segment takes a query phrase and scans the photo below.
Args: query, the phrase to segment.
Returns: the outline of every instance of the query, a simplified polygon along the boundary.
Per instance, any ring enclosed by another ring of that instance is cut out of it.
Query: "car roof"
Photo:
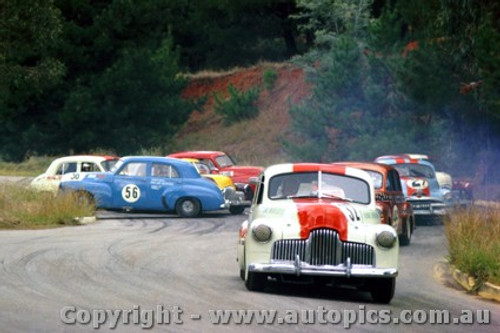
[[[65,156],[57,158],[52,162],[56,162],[77,161],[84,161],[101,162],[106,160],[119,159],[118,157],[111,156],[105,155],[107,156],[97,155],[68,155],[70,156]]]
[[[190,157],[194,156],[202,158],[205,157],[210,157],[215,155],[219,156],[222,155],[226,155],[224,152],[220,151],[214,151],[204,150],[202,151],[185,151],[173,153],[168,155],[167,157]]]
[[[382,173],[386,173],[391,170],[395,170],[395,168],[388,164],[385,164],[373,162],[346,162],[342,161],[344,162],[336,162],[332,163],[332,164],[349,166],[362,169],[376,171]]]
[[[286,173],[313,172],[322,171],[332,173],[342,174],[355,177],[360,178],[366,181],[373,186],[373,181],[370,175],[361,169],[348,166],[331,164],[319,163],[286,163],[282,164],[277,164],[267,167],[264,171],[265,175],[270,178],[275,175]]]
[[[393,154],[380,156],[375,159],[375,161],[379,160],[380,159],[401,159],[420,160],[430,160],[428,155],[424,154],[423,154],[403,153],[401,154]]]
[[[149,163],[147,162],[158,163],[167,163],[182,170],[183,177],[188,178],[198,178],[200,177],[199,173],[195,167],[195,166],[188,162],[181,159],[168,157],[156,156],[148,156],[125,156],[120,159],[125,163],[132,162],[142,162]]]
[[[410,156],[402,155],[389,155],[385,156],[377,157],[375,160],[376,163],[391,164],[389,165],[400,164],[419,164],[428,166],[434,169],[434,165],[432,163],[425,159],[415,159],[408,157]]]
[[[125,161],[150,162],[154,162],[163,163],[167,162],[176,165],[176,164],[183,165],[191,165],[190,163],[181,159],[176,158],[157,156],[139,155],[136,155],[132,156],[125,156],[121,158],[125,163]]]
[[[199,159],[195,158],[191,158],[184,157],[180,158],[181,159],[188,162],[193,163],[198,163],[200,162]]]

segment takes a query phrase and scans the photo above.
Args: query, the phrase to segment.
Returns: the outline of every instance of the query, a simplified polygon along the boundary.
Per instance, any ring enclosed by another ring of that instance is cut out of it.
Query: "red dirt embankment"
[[[305,81],[303,70],[288,64],[272,64],[268,63],[248,68],[235,70],[223,73],[202,73],[195,76],[189,77],[189,83],[183,94],[185,98],[194,100],[207,97],[207,101],[203,107],[203,112],[194,111],[183,130],[175,137],[176,149],[217,150],[225,151],[234,156],[241,162],[262,165],[279,162],[283,162],[286,158],[283,152],[281,138],[287,135],[290,121],[289,110],[291,106],[296,104],[311,94],[311,85]],[[213,92],[226,97],[228,87],[231,83],[238,91],[243,92],[253,87],[260,87],[261,91],[257,103],[259,110],[259,114],[256,118],[229,125],[224,124],[221,117],[214,112],[214,103]],[[277,74],[277,78],[271,91],[264,88],[263,75],[266,70],[274,70]]]

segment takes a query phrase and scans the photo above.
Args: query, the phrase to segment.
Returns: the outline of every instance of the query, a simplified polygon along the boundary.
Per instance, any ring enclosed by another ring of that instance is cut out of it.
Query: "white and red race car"
[[[298,164],[279,164],[268,167],[260,175],[257,182],[257,189],[250,211],[249,218],[241,225],[237,253],[240,275],[249,290],[263,290],[270,280],[299,282],[346,284],[368,289],[376,302],[389,303],[394,294],[398,265],[399,247],[397,234],[391,226],[382,223],[376,206],[373,182],[369,174],[362,170],[340,165],[308,163]]]
[[[58,158],[53,160],[45,172],[34,178],[29,186],[35,190],[57,193],[61,179],[64,175],[69,173],[106,172],[110,170],[118,160],[119,158],[115,156],[83,155],[72,155]]]

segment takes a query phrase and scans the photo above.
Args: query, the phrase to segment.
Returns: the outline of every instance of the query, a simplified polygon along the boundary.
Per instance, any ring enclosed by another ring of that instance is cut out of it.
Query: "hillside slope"
[[[289,130],[290,121],[289,108],[311,95],[312,85],[306,82],[303,70],[291,64],[265,63],[248,68],[243,68],[221,73],[199,73],[188,77],[189,83],[183,94],[184,98],[194,100],[207,97],[207,101],[203,107],[203,112],[194,111],[184,128],[174,137],[174,142],[170,145],[173,151],[188,150],[223,150],[235,158],[239,164],[245,164],[266,166],[275,163],[290,161],[283,149],[282,140],[294,135]],[[246,91],[254,86],[262,88],[258,101],[259,115],[255,118],[228,126],[223,123],[222,117],[214,113],[214,105],[213,92],[226,97],[229,83],[240,91]],[[470,177],[475,186],[475,198],[479,199],[500,201],[500,186],[496,184],[487,184],[488,175],[497,166],[496,159],[486,156],[477,168],[476,173]],[[266,70],[275,70],[278,76],[273,89],[269,91],[264,88],[263,75]]]
[[[176,150],[222,150],[235,157],[239,163],[245,163],[261,165],[268,165],[272,163],[283,162],[287,160],[280,139],[288,133],[290,118],[288,112],[290,106],[298,103],[311,94],[311,87],[305,80],[303,70],[289,64],[276,64],[266,63],[254,67],[239,69],[223,73],[202,73],[189,78],[189,83],[183,94],[186,99],[198,99],[204,97],[208,97],[202,112],[194,111],[184,128],[176,136],[174,146]],[[227,89],[230,83],[241,92],[257,86],[262,88],[258,101],[259,115],[255,118],[228,126],[223,123],[221,116],[214,113],[214,104],[213,93],[227,95]],[[278,75],[273,89],[269,91],[264,88],[263,75],[266,70],[274,70]]]

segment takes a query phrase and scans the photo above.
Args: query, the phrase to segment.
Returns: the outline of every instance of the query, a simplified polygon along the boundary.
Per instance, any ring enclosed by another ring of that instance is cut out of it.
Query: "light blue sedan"
[[[67,174],[61,179],[60,191],[73,191],[82,197],[91,198],[97,208],[143,211],[174,212],[184,217],[194,217],[205,211],[213,211],[230,208],[230,201],[225,199],[222,191],[212,182],[208,181],[200,175],[192,164],[178,159],[162,157],[146,156],[128,156],[120,159],[110,172],[77,173]]]

